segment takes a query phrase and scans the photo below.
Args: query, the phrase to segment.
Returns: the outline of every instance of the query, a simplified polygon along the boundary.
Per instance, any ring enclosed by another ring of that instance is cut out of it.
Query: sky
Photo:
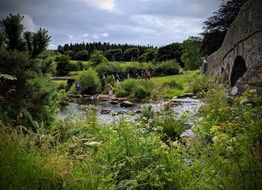
[[[202,30],[203,23],[213,12],[218,10],[221,0],[0,0],[0,18],[1,20],[10,14],[19,14],[24,16],[23,23],[26,30],[35,32],[41,27],[47,29],[51,37],[51,41],[49,45],[49,49],[56,49],[58,45],[63,45],[66,43],[71,43],[92,42],[97,41],[114,43],[144,45],[161,46],[176,42],[181,42],[191,36],[197,36]]]

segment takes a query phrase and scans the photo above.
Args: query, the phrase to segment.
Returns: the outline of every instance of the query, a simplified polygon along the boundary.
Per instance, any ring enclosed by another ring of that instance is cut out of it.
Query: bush
[[[83,50],[78,52],[74,55],[74,60],[78,60],[85,61],[89,59],[89,54],[87,50]]]
[[[129,96],[129,91],[128,93],[125,89],[121,88],[116,88],[115,93],[117,97],[124,97]]]
[[[164,61],[166,62],[162,62],[155,66],[154,71],[154,75],[172,75],[179,74],[180,68],[180,66],[174,61]]]
[[[91,55],[90,61],[93,66],[94,66],[104,63],[108,63],[108,61],[106,57],[104,56],[102,51],[95,50],[97,51],[94,51]]]
[[[209,89],[213,87],[211,86],[213,86],[215,82],[214,78],[210,77],[211,76],[206,76],[199,73],[196,73],[194,77],[191,82],[191,91],[195,94],[199,94],[199,96],[201,92],[207,92],[208,90]]]
[[[135,85],[135,88],[133,88],[132,92],[132,96],[135,98],[142,99],[151,95],[151,94],[150,90],[145,88],[144,86],[140,85],[136,86]]]
[[[180,84],[179,84],[174,80],[171,81],[163,83],[162,87],[163,86],[164,87],[175,88],[181,90],[183,89],[183,86]]]
[[[80,72],[77,78],[77,81],[79,81],[81,86],[81,93],[84,94],[96,94],[100,92],[101,90],[101,82],[96,71],[90,68],[91,69],[89,69],[85,71]],[[74,89],[74,86],[73,87]]]
[[[56,60],[56,65],[57,63],[56,70],[56,75],[61,76],[67,76],[71,70],[70,57],[66,55],[61,55],[57,57]]]
[[[133,96],[131,97],[142,99],[150,96],[153,88],[153,83],[149,81],[145,81],[132,79],[128,79],[122,82],[118,87],[117,85],[116,91],[116,95],[123,96]]]

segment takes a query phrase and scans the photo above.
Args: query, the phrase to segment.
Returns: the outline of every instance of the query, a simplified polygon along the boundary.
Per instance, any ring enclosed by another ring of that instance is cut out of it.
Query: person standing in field
[[[109,99],[112,99],[113,93],[113,86],[112,85],[108,83],[107,85],[109,89],[109,93],[108,96],[109,94]]]
[[[77,94],[80,94],[81,90],[81,85],[79,81],[78,81],[75,86],[77,91]]]

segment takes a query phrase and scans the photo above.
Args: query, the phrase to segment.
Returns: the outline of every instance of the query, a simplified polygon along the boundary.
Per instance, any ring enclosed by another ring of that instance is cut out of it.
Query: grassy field
[[[159,77],[153,77],[151,80],[155,85],[157,89],[162,90],[160,91],[159,91],[162,97],[167,98],[173,98],[174,96],[178,96],[187,93],[191,93],[192,91],[190,87],[190,82],[191,80],[198,71],[187,71],[180,75],[175,75]]]

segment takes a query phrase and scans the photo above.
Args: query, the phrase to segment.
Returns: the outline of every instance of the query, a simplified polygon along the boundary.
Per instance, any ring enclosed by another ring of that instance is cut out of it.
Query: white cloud
[[[115,7],[115,0],[81,0],[87,3],[88,5],[100,8],[100,9],[104,9],[109,11],[113,11]]]
[[[56,50],[57,49],[57,45],[53,44],[49,44],[48,49],[52,50]]]
[[[99,33],[95,33],[90,36],[94,39],[108,38],[109,36],[109,34],[108,33],[104,33],[98,34]]]
[[[104,34],[100,34],[100,36],[104,37],[108,37],[109,36],[108,33],[102,33]]]
[[[69,38],[72,39],[75,37],[72,35],[68,35]]]
[[[34,22],[31,16],[29,15],[23,15],[24,17],[22,21],[22,23],[25,27],[25,31],[36,32],[38,28],[38,27]]]
[[[86,33],[87,34],[83,34],[83,37],[88,37],[90,35]]]

